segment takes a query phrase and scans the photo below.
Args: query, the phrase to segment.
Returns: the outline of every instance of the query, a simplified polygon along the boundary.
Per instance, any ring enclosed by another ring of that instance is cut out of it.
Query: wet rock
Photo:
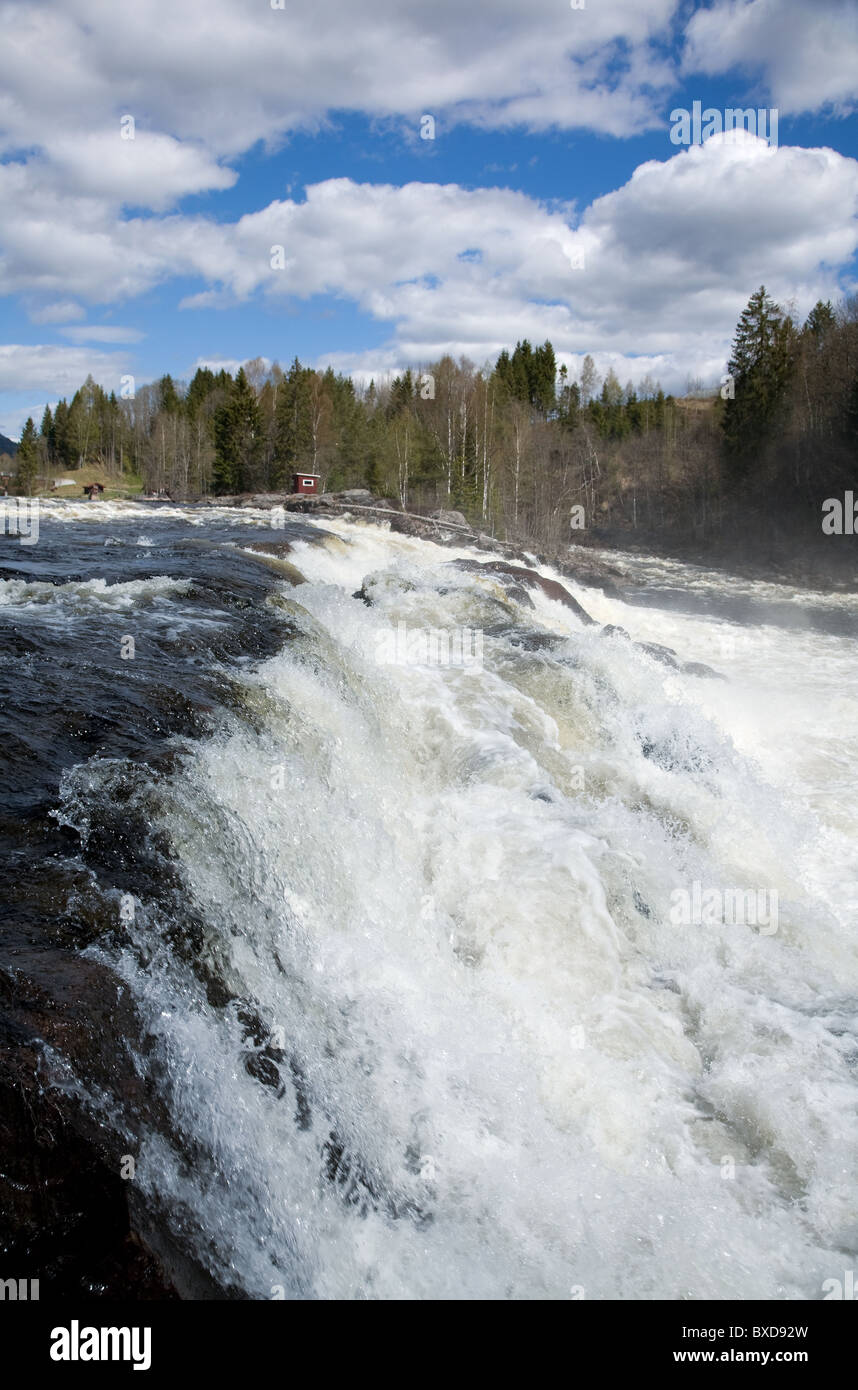
[[[335,501],[348,504],[348,503],[370,505],[375,502],[374,496],[370,490],[363,488],[355,488],[328,495]]]
[[[299,569],[283,557],[292,548],[286,543],[276,543],[258,542],[249,545],[243,548],[253,553],[253,558],[282,576],[295,586],[307,583],[306,577]]]
[[[695,662],[681,662],[673,649],[654,643],[633,642],[634,646],[643,651],[660,663],[688,675],[723,680],[727,679],[724,675],[703,663]],[[599,636],[613,636],[622,637],[630,641],[632,640],[624,628],[614,625],[604,625]]]
[[[240,547],[244,550],[266,552],[264,553],[280,556],[287,556],[293,549],[292,543],[285,541],[251,541]]]
[[[528,592],[520,585],[514,583],[507,586],[506,592],[508,596],[526,607],[533,609],[535,606]]]
[[[622,579],[621,571],[606,563],[595,558],[585,561],[571,561],[567,558],[550,562],[564,576],[587,587],[595,587],[611,597],[620,597],[622,593],[622,585],[617,581]]]
[[[512,646],[528,651],[551,651],[566,641],[565,637],[556,634],[540,632],[525,628],[508,630],[503,634]]]
[[[245,1067],[248,1073],[264,1085],[274,1090],[276,1096],[280,1098],[285,1092],[285,1085],[282,1080],[279,1070],[273,1058],[264,1051],[248,1053],[245,1058]]]
[[[687,662],[682,665],[681,670],[685,674],[701,677],[710,678],[726,681],[727,677],[722,673],[715,670],[704,663],[696,662]]]
[[[540,575],[534,570],[497,560],[479,562],[481,561],[462,559],[451,562],[459,568],[476,573],[484,573],[496,576],[503,582],[504,576],[509,576],[528,588],[538,588],[548,597],[571,609],[585,624],[592,625],[594,621],[573,596],[558,582]]]
[[[432,521],[427,518],[422,518],[402,513],[392,513],[390,523],[390,531],[413,537],[437,542],[443,540],[438,523]]]
[[[465,517],[460,511],[439,509],[430,513],[430,518],[448,524],[459,526],[471,531],[472,528]]]
[[[634,643],[638,648],[644,651],[655,660],[674,669],[680,669],[680,663],[674,650],[660,644],[648,642],[644,643]]]
[[[0,964],[0,1191],[0,1242],[8,1267],[40,1281],[42,1298],[164,1299],[177,1297],[166,1273],[138,1236],[129,1211],[130,1184],[119,1175],[122,1156],[137,1149],[133,1137],[110,1131],[96,1111],[85,1104],[58,1057],[74,1057],[74,1072],[86,1077],[88,1092],[111,1089],[128,1125],[151,1103],[132,1067],[116,1054],[116,1029],[129,1039],[139,1033],[138,1021],[123,999],[118,979],[104,966],[71,953],[16,947],[7,941]]]

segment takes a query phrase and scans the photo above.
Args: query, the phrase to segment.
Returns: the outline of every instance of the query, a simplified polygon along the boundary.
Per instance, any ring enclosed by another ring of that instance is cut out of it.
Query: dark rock
[[[676,669],[680,669],[680,664],[676,657],[675,651],[660,644],[652,643],[636,643],[634,644],[657,661],[672,668]]]
[[[334,500],[343,503],[350,503],[368,505],[375,503],[375,498],[370,490],[363,488],[354,488],[332,494]]]
[[[430,517],[441,522],[458,526],[466,529],[472,532],[472,528],[462,513],[455,510],[448,510],[440,509],[430,513]]]
[[[516,583],[512,583],[507,586],[506,590],[507,596],[522,604],[522,605],[531,609],[535,607],[531,598],[527,591],[520,585]]]
[[[538,588],[548,597],[563,604],[574,612],[587,625],[593,624],[594,620],[589,616],[578,602],[560,583],[540,575],[531,569],[496,560],[482,562],[462,559],[451,562],[458,567],[472,572],[496,575],[503,583],[503,576],[510,576],[525,586],[531,588]]]
[[[268,554],[272,554],[284,557],[290,553],[293,548],[292,543],[287,541],[252,541],[245,544],[240,547],[244,550],[263,552]]]
[[[114,1133],[86,1106],[65,1079],[51,1086],[52,1056],[74,1056],[76,1071],[86,1077],[88,1087],[112,1087],[130,1128],[136,1128],[133,1117],[153,1105],[134,1069],[116,1055],[116,1028],[127,1038],[140,1037],[137,1019],[123,998],[119,980],[105,967],[71,952],[44,951],[24,945],[10,949],[7,944],[0,967],[0,1145],[3,1161],[0,1177],[0,1244],[9,1268],[41,1281],[41,1298],[163,1299],[177,1297],[166,1273],[138,1236],[128,1208],[133,1184],[120,1177],[122,1154],[135,1152],[136,1144],[130,1135]]]
[[[621,585],[616,582],[622,578],[621,572],[607,563],[594,559],[585,562],[571,561],[567,559],[548,561],[564,576],[587,587],[594,587],[613,597],[620,597],[622,593]]]

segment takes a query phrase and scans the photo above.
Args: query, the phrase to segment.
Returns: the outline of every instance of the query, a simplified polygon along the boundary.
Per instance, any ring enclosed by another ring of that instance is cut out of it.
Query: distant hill
[[[13,441],[0,433],[0,455],[7,454],[13,457],[17,451],[18,445]]]

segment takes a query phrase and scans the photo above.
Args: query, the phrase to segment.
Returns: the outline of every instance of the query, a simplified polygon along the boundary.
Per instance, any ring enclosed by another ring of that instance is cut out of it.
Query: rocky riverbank
[[[277,493],[229,495],[206,499],[204,505],[278,509],[320,518],[339,517],[381,525],[394,532],[448,546],[468,545],[490,553],[504,560],[530,567],[534,564],[550,565],[560,573],[580,584],[620,596],[624,583],[622,571],[595,556],[571,559],[567,551],[545,552],[502,541],[473,527],[459,510],[439,509],[423,513],[407,512],[397,500],[374,496],[368,489],[351,489],[341,492],[312,495]]]

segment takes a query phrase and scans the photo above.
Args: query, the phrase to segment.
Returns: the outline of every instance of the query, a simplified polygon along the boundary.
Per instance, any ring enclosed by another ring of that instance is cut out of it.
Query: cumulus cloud
[[[124,354],[107,352],[97,349],[51,345],[0,344],[0,391],[4,394],[31,392],[59,397],[74,393],[90,371],[108,389],[119,389],[119,377],[126,371],[127,359]]]
[[[75,141],[114,138],[121,114],[132,114],[140,130],[195,143],[215,157],[236,155],[260,140],[274,144],[290,131],[317,128],[335,111],[358,111],[375,118],[417,119],[422,112],[499,128],[520,121],[537,130],[554,124],[624,134],[653,125],[652,92],[672,81],[671,69],[653,41],[664,36],[679,0],[602,0],[578,11],[559,0],[498,0],[488,9],[447,0],[378,0],[357,10],[345,0],[316,0],[316,4],[275,8],[261,0],[136,0],[133,5],[105,5],[102,0],[38,0],[26,6],[7,0],[0,7],[4,33],[5,96],[1,115],[7,152],[37,145],[68,169],[89,162],[75,153]],[[173,153],[160,192],[218,177],[211,164]],[[129,177],[123,156],[105,145],[105,165],[87,172],[98,184],[124,194]]]
[[[714,75],[737,69],[764,72],[774,105],[784,113],[793,114],[830,107],[843,116],[854,110],[858,96],[858,6],[851,0],[739,0],[718,0],[708,8],[695,11],[687,26],[684,69]]]
[[[317,294],[342,298],[389,327],[389,341],[370,359],[352,358],[355,369],[429,360],[446,351],[482,363],[518,338],[551,339],[559,353],[614,355],[626,362],[638,354],[683,384],[687,375],[719,376],[735,322],[751,291],[763,282],[778,299],[805,314],[819,296],[837,298],[843,286],[837,276],[858,248],[858,163],[829,149],[773,148],[747,134],[735,142],[719,137],[638,167],[628,182],[578,213],[571,204],[544,204],[517,191],[422,183],[399,186],[331,179],[309,187],[303,200],[278,200],[229,224],[184,216],[74,219],[75,199],[66,198],[30,212],[25,171],[16,165],[0,169],[0,182],[18,180],[16,211],[0,196],[0,235],[5,219],[33,218],[25,234],[4,238],[12,246],[1,272],[7,287],[51,289],[104,299],[136,294],[174,276],[198,278],[206,287],[183,302],[191,309],[236,304],[258,295],[286,308]],[[120,331],[108,326],[65,330],[72,340],[119,341]],[[65,226],[62,265],[44,253]]]
[[[480,361],[520,336],[551,337],[558,349],[684,356],[717,363],[749,292],[764,280],[775,295],[805,312],[818,296],[838,298],[837,268],[848,264],[858,245],[858,163],[827,149],[771,148],[748,135],[736,143],[717,138],[638,168],[625,186],[597,200],[577,219],[571,206],[548,207],[511,190],[465,190],[454,185],[411,184],[401,188],[333,179],[309,189],[305,203],[274,203],[234,225],[222,245],[220,287],[240,296],[259,290],[274,298],[327,293],[345,296],[392,327],[398,358],[424,360],[443,351],[463,352]],[[284,268],[270,270],[269,253],[272,244],[284,246]]]
[[[113,130],[59,135],[51,139],[45,173],[49,172],[52,189],[104,198],[112,202],[161,210],[186,195],[231,188],[238,177],[234,170],[222,167],[199,145],[180,141],[170,136],[127,126],[128,131],[134,130],[133,138],[123,138],[121,120]]]
[[[434,114],[443,130],[464,121],[486,128],[586,129],[617,136],[639,133],[664,122],[664,98],[676,82],[679,63],[670,43],[685,7],[677,0],[601,0],[577,11],[563,0],[496,0],[490,8],[443,0],[377,0],[358,9],[342,0],[273,9],[265,0],[137,0],[131,5],[105,5],[102,0],[0,0],[4,45],[4,92],[0,105],[0,152],[10,155],[34,149],[51,170],[55,188],[159,208],[188,193],[228,188],[235,174],[223,165],[261,141],[271,148],[296,130],[319,130],[342,110],[405,123],[415,132],[422,113]],[[786,111],[852,107],[858,81],[858,21],[852,0],[718,0],[690,15],[684,34],[683,68],[713,75],[737,68],[763,71],[777,103]],[[120,140],[120,120],[132,116],[136,140]]]

